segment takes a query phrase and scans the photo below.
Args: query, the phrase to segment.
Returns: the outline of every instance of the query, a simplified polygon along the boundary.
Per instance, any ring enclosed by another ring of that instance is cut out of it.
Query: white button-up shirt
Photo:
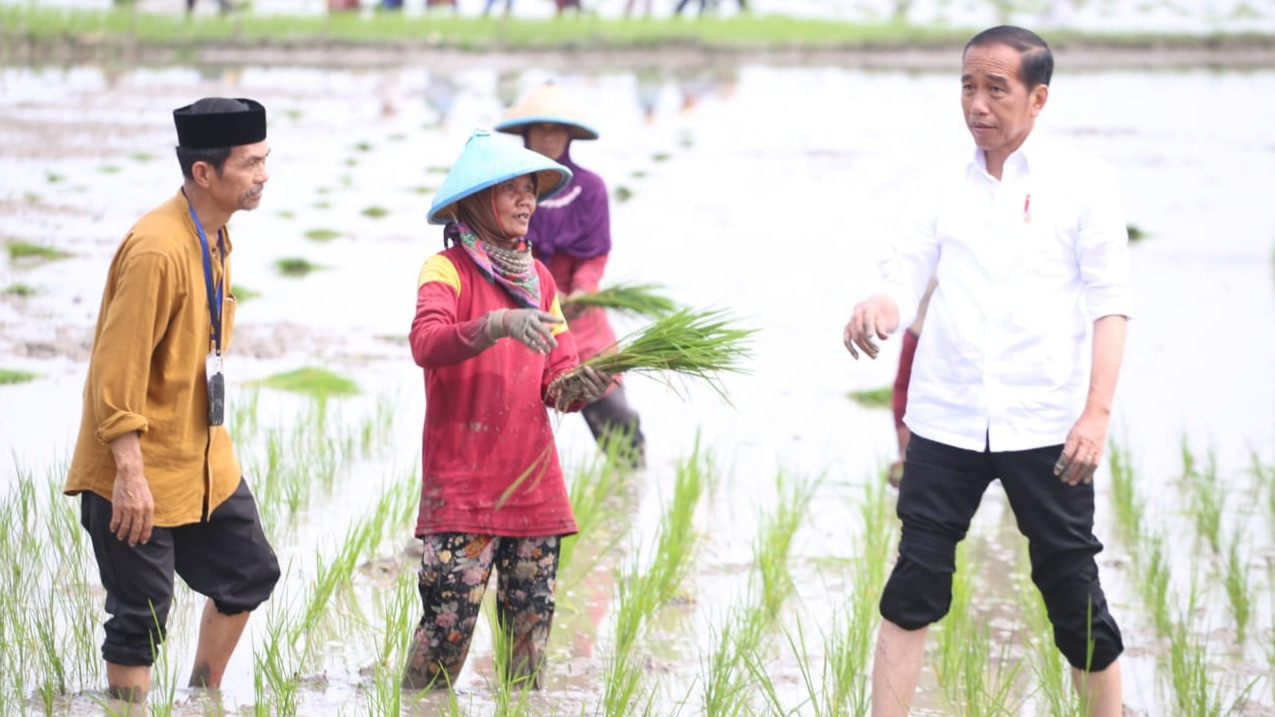
[[[941,172],[910,208],[903,235],[883,267],[884,291],[896,301],[904,328],[910,324],[931,274],[938,278],[913,364],[905,422],[914,433],[945,444],[969,450],[1016,451],[1061,444],[1081,412],[1087,395],[1090,364],[1089,331],[1093,321],[1107,315],[1132,315],[1127,232],[1114,170],[1094,157],[1031,136],[1006,161],[1000,181],[988,174],[981,149],[963,167],[959,162]]]

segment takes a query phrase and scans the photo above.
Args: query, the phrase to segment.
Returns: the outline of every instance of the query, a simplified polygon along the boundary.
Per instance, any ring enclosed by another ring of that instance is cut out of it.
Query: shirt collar
[[[1039,168],[1046,153],[1047,139],[1037,139],[1035,129],[1028,134],[1021,146],[1006,159],[1002,180],[1020,178],[1028,175],[1033,167]],[[971,160],[967,166],[968,174],[978,173],[990,177],[987,173],[985,156],[983,150],[975,147],[971,156]]]

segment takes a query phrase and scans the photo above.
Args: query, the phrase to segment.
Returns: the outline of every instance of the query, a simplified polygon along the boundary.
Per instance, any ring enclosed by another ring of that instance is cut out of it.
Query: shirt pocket
[[[237,304],[237,301],[232,294],[227,294],[222,303],[222,348],[224,352],[230,345],[234,330]]]
[[[1054,287],[1060,282],[1065,283],[1070,281],[1078,270],[1075,249],[1078,221],[1075,210],[1068,202],[1033,196],[1029,211],[1025,211],[1021,225],[1015,232],[1012,265],[1022,278],[1039,288]]]

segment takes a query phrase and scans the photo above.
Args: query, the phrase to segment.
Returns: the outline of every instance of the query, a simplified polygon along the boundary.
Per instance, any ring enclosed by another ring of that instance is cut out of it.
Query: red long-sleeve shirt
[[[509,337],[490,345],[484,334],[485,316],[490,310],[519,308],[503,289],[486,279],[461,247],[453,247],[427,259],[418,279],[417,309],[409,337],[414,359],[424,370],[426,410],[423,438],[423,483],[416,533],[459,532],[518,537],[574,534],[577,530],[549,421],[546,389],[553,379],[578,364],[575,343],[564,322],[555,329],[558,346],[546,355],[535,353]],[[541,310],[562,317],[556,288],[548,268],[536,261],[541,287]]]

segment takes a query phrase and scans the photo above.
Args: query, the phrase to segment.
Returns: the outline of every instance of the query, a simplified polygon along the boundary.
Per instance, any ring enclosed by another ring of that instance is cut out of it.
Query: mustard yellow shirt
[[[142,217],[127,234],[112,260],[103,294],[84,391],[81,427],[64,490],[69,496],[89,490],[110,500],[117,469],[108,442],[129,432],[139,432],[144,470],[155,501],[154,525],[168,528],[201,521],[236,490],[242,475],[225,427],[208,427],[205,359],[213,344],[200,241],[182,192]],[[223,356],[234,327],[235,301],[230,290],[229,262],[224,275],[222,346]],[[214,282],[223,276],[221,256],[216,236],[208,236]],[[223,231],[225,254],[231,251],[228,231]]]

